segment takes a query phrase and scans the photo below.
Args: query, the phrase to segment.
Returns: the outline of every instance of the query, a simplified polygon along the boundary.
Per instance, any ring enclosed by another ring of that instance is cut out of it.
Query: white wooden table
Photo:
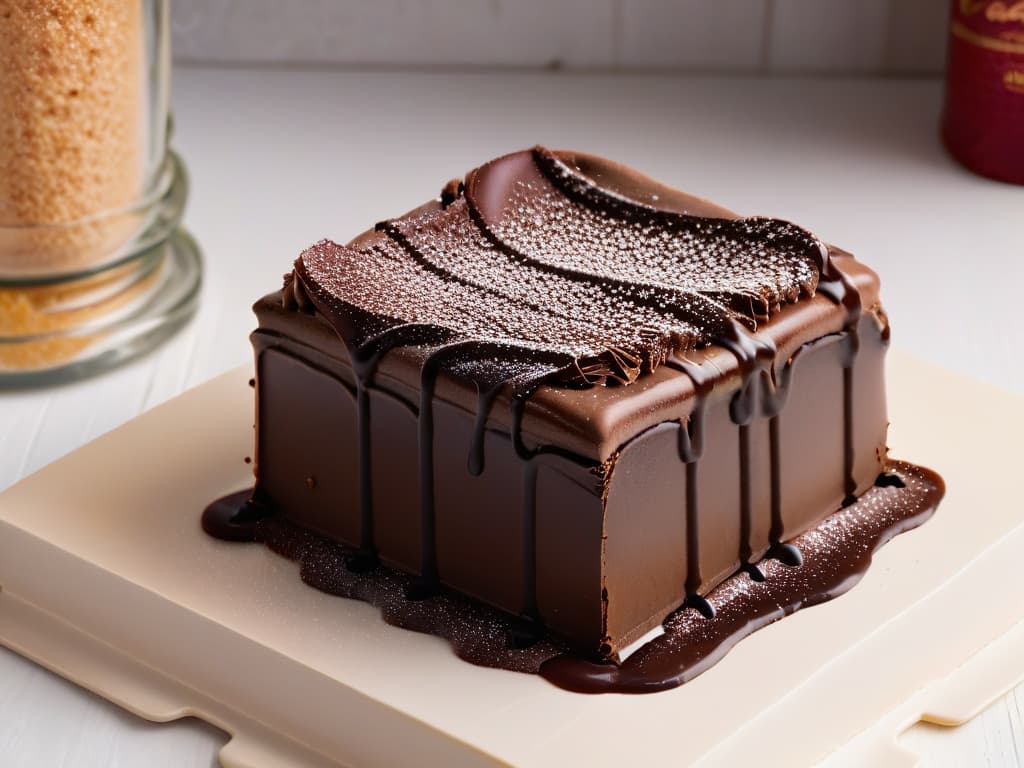
[[[176,143],[192,173],[193,189],[186,221],[206,252],[206,283],[196,321],[158,352],[100,378],[49,390],[0,393],[0,489],[162,401],[248,359],[252,300],[273,289],[301,248],[324,236],[344,241],[381,218],[401,212],[436,194],[444,181],[497,154],[537,143],[604,154],[742,212],[789,217],[861,256],[879,271],[897,346],[1024,394],[1024,367],[1018,308],[1024,276],[1024,189],[975,178],[946,159],[936,138],[942,86],[936,81],[783,80],[551,74],[433,74],[189,68],[175,71]],[[8,652],[0,650],[0,766],[210,766],[226,736],[194,720],[161,726],[143,722]],[[1024,686],[959,730],[917,726],[904,739],[933,765],[1024,766]],[[949,419],[970,419],[969,402]]]

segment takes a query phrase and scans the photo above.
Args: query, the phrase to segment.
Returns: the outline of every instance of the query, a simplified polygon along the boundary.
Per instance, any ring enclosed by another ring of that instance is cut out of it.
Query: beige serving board
[[[921,718],[943,723],[962,722],[1024,677],[1024,591],[1019,560],[1024,547],[1024,473],[1018,441],[1024,430],[1024,400],[894,353],[889,364],[893,454],[932,467],[946,477],[948,495],[932,521],[884,546],[864,581],[839,600],[801,612],[742,641],[720,664],[684,687],[651,696],[581,695],[559,690],[537,677],[474,667],[457,659],[441,640],[390,627],[367,605],[321,594],[300,582],[296,565],[260,546],[217,542],[202,534],[198,518],[207,501],[251,483],[252,396],[246,367],[230,372],[129,423],[26,479],[0,496],[0,642],[147,719],[164,721],[195,714],[233,735],[220,757],[225,766],[311,765],[398,766],[728,765],[755,758],[759,765],[805,765],[824,759],[835,765],[914,765],[915,759],[897,746],[897,734]]]

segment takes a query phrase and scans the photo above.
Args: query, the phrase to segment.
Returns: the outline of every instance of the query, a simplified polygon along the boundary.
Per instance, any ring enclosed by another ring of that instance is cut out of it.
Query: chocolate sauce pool
[[[765,579],[755,580],[743,570],[704,596],[713,609],[713,618],[686,603],[663,620],[664,634],[646,643],[621,663],[598,663],[574,655],[529,619],[519,622],[503,613],[443,589],[419,600],[418,578],[369,562],[354,550],[325,539],[295,525],[250,502],[251,491],[236,492],[209,505],[203,516],[203,527],[210,535],[227,540],[263,542],[273,551],[299,563],[301,577],[308,585],[335,596],[362,600],[378,608],[384,620],[392,625],[445,638],[460,659],[482,666],[538,674],[560,688],[585,693],[651,693],[677,687],[712,667],[740,640],[767,625],[802,608],[812,606],[841,595],[855,585],[865,573],[875,551],[892,538],[927,521],[944,495],[943,479],[930,470],[903,462],[893,462],[871,490],[788,543],[803,556],[799,566],[768,558],[757,564]]]

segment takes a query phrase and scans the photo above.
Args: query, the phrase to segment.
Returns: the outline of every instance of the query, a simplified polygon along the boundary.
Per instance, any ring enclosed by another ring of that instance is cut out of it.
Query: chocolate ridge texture
[[[485,387],[511,383],[528,391],[544,380],[563,378],[589,384],[612,380],[627,384],[664,363],[668,356],[714,342],[741,348],[744,338],[740,324],[754,328],[784,304],[813,294],[829,255],[825,246],[810,233],[787,222],[771,219],[713,219],[654,207],[599,186],[556,154],[539,147],[496,160],[468,174],[461,195],[442,207],[377,225],[382,236],[363,240],[356,248],[323,241],[303,253],[295,272],[314,306],[330,319],[350,348],[416,345],[426,339],[442,345],[447,370]]]

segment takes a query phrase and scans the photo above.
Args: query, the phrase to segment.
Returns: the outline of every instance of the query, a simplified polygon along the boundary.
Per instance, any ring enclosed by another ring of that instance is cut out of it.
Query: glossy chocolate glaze
[[[733,421],[744,431],[761,399],[769,409],[784,401],[786,375],[775,377],[776,346],[748,331],[787,303],[818,290],[845,310],[844,332],[851,350],[849,368],[856,351],[861,299],[852,281],[831,265],[829,249],[810,233],[786,221],[760,218],[739,219],[697,216],[630,198],[614,186],[600,186],[568,158],[539,147],[497,159],[469,173],[461,186],[445,186],[442,206],[378,225],[379,237],[364,237],[357,248],[323,242],[303,253],[285,287],[285,301],[300,311],[315,309],[329,319],[348,349],[357,378],[360,446],[369,446],[369,401],[358,394],[369,387],[381,356],[397,347],[428,346],[419,388],[420,592],[427,594],[439,586],[435,529],[433,399],[441,373],[473,383],[480,394],[473,445],[467,460],[471,473],[483,468],[482,440],[497,390],[512,389],[512,441],[526,465],[536,452],[526,450],[519,433],[525,402],[542,383],[555,379],[582,384],[627,383],[667,362],[697,378],[693,367],[676,360],[681,352],[699,345],[716,344],[730,350],[740,367],[741,384],[732,406]],[[688,586],[691,602],[710,611],[700,594],[699,539],[694,455],[687,463]],[[362,541],[368,556],[373,550],[368,452],[361,449]],[[844,393],[847,496],[854,491],[851,386]],[[600,175],[624,180],[631,190],[643,188],[622,170],[610,166]],[[774,549],[794,563],[799,556],[776,540]],[[699,419],[705,399],[699,393],[693,410]]]
[[[561,688],[586,693],[652,693],[677,687],[712,667],[741,639],[794,611],[835,598],[852,587],[865,573],[874,552],[891,538],[924,522],[933,512],[945,491],[940,477],[928,470],[898,461],[862,496],[789,543],[803,554],[802,564],[793,568],[773,559],[763,562],[758,580],[743,570],[723,582],[705,597],[710,611],[686,603],[664,620],[664,633],[640,647],[624,661],[597,663],[573,654],[534,623],[513,618],[445,589],[418,601],[408,598],[420,586],[413,576],[378,565],[369,573],[358,551],[340,545],[293,524],[250,501],[251,491],[242,491],[212,503],[203,516],[204,528],[212,535],[233,541],[262,541],[274,551],[300,563],[301,578],[311,586],[334,595],[362,600],[377,607],[388,624],[445,638],[459,657],[477,665],[538,674]]]
[[[801,565],[803,553],[790,540],[868,488],[885,463],[883,359],[888,330],[871,271],[793,224],[764,218],[745,219],[600,158],[537,148],[495,160],[444,187],[440,199],[380,225],[345,246],[322,242],[302,255],[280,294],[257,303],[257,485],[243,521],[272,511],[353,549],[347,567],[362,573],[384,563],[405,572],[401,593],[426,604],[448,584],[510,614],[520,643],[541,631],[588,657],[611,658],[681,604],[710,619],[719,606],[709,593],[734,571],[760,582],[771,569]],[[207,529],[229,538],[242,535],[235,524],[217,527],[211,511]]]

